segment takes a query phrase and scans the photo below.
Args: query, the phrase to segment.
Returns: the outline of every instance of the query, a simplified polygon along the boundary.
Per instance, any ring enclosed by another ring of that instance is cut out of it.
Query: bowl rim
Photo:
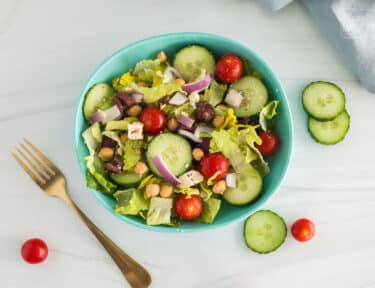
[[[193,228],[188,228],[161,226],[152,226],[145,223],[141,223],[129,217],[116,213],[110,205],[99,196],[100,192],[86,187],[105,208],[113,215],[122,221],[143,229],[151,231],[172,233],[191,232],[201,232],[219,228],[231,224],[233,224],[248,217],[254,211],[255,211],[273,196],[275,192],[279,189],[282,182],[290,165],[294,147],[294,130],[291,111],[288,99],[283,86],[278,76],[266,61],[256,52],[244,44],[236,40],[213,33],[197,32],[176,32],[172,33],[160,34],[138,40],[120,48],[107,57],[98,65],[85,82],[85,84],[76,103],[75,115],[73,131],[74,135],[74,150],[79,169],[84,178],[86,169],[82,169],[80,164],[81,160],[78,151],[78,147],[81,140],[80,119],[85,93],[90,88],[89,84],[94,76],[114,58],[119,54],[141,43],[145,43],[154,41],[158,39],[173,37],[203,37],[221,41],[226,41],[249,52],[266,69],[271,72],[279,87],[287,113],[287,125],[290,131],[288,138],[290,144],[288,151],[287,160],[280,173],[280,177],[276,181],[275,189],[268,195],[258,199],[252,204],[252,208],[241,215],[237,217],[224,222],[197,226]]]

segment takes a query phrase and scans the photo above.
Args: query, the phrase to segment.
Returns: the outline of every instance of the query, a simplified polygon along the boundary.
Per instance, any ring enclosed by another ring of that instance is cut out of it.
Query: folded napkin
[[[375,0],[303,0],[303,2],[321,29],[337,50],[346,63],[348,63],[363,85],[371,92],[375,92]],[[273,10],[280,9],[294,0],[257,0],[262,4]]]

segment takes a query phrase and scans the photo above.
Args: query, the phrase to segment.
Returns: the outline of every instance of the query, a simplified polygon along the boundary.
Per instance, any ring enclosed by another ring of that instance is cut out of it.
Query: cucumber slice
[[[263,254],[272,252],[279,248],[284,242],[286,238],[287,234],[287,229],[285,221],[279,215],[272,211],[268,210],[260,210],[248,217],[244,224],[244,239],[247,246],[252,250],[258,253],[262,253]]]
[[[160,154],[168,168],[173,175],[178,176],[185,172],[188,169],[192,162],[192,152],[191,147],[188,141],[184,138],[178,135],[170,133],[165,133],[157,136],[152,139],[148,146],[146,153],[146,158],[149,166],[152,172],[160,177],[161,176],[156,168],[153,163],[152,158]]]
[[[173,65],[181,74],[183,78],[187,81],[193,81],[197,79],[202,73],[203,69],[205,70],[205,73],[214,73],[216,65],[215,60],[211,52],[204,47],[196,45],[192,45],[183,48],[176,53],[173,63]]]
[[[127,188],[134,187],[141,182],[141,181],[146,175],[147,174],[141,175],[137,174],[133,172],[121,172],[123,173],[115,174],[111,173],[110,176],[111,179],[117,184],[123,187]]]
[[[84,104],[83,109],[84,117],[88,120],[93,113],[100,109],[104,110],[112,106],[113,106],[113,100],[115,93],[112,87],[105,83],[100,83],[95,85],[90,89],[86,95]]]
[[[328,121],[320,121],[313,118],[309,116],[308,123],[308,129],[313,138],[318,142],[322,144],[332,145],[342,141],[345,137],[349,129],[350,125],[350,116],[347,111],[343,111],[342,113],[332,120]]]
[[[318,120],[331,120],[339,115],[345,108],[345,95],[343,91],[338,86],[333,83],[320,81],[309,83],[304,90],[302,94],[302,100],[303,106],[305,110],[309,115]]]
[[[237,175],[237,184],[236,188],[227,188],[223,196],[225,200],[229,203],[233,205],[244,205],[248,204],[256,199],[260,194],[262,189],[263,181],[261,176],[257,170],[249,166],[250,167]]]
[[[232,84],[231,88],[241,93],[244,98],[243,99],[240,106],[234,109],[236,116],[241,117],[249,117],[254,115],[261,111],[261,109],[265,106],[268,101],[268,91],[262,81],[257,78],[250,76],[242,77],[234,83]]]

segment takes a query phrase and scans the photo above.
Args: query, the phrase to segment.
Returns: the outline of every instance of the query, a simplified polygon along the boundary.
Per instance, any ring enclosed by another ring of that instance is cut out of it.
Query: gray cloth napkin
[[[375,92],[375,0],[303,0],[303,2],[323,32],[331,42],[344,60],[348,64],[364,86],[371,92]],[[257,0],[262,4],[271,9],[276,10],[282,8],[294,0]]]

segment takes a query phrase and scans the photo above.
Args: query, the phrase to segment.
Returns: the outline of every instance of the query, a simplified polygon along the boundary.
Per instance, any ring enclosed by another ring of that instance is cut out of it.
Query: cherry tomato
[[[256,146],[263,156],[269,156],[275,153],[279,146],[280,142],[279,137],[274,132],[267,130],[269,131],[262,131],[259,135],[262,140],[262,144],[260,145],[256,145]]]
[[[165,129],[167,123],[167,119],[162,111],[156,108],[147,108],[142,111],[142,112],[140,116],[140,121],[144,124],[144,128],[143,128],[145,132],[151,135],[155,135],[159,133]]]
[[[181,194],[176,198],[175,205],[175,212],[180,219],[185,220],[193,220],[197,219],[200,215],[202,211],[202,202],[200,198],[196,195],[191,195],[191,197],[186,196],[188,195]]]
[[[43,262],[47,257],[48,255],[48,247],[44,241],[40,239],[36,238],[32,238],[32,239],[27,240],[23,245],[21,249],[21,254],[24,260],[29,263],[31,264],[35,264]]]
[[[227,83],[232,83],[241,77],[243,69],[243,67],[242,60],[237,56],[233,54],[226,54],[221,57],[218,61],[216,65],[216,74],[217,76],[222,82]]]
[[[209,178],[213,176],[217,173],[215,179],[215,180],[219,180],[225,177],[227,174],[229,167],[229,163],[227,159],[223,154],[219,153],[211,153],[213,154],[208,154],[203,157],[200,162],[200,171],[203,175],[205,178]]]
[[[291,232],[293,236],[297,241],[304,242],[309,240],[314,236],[315,232],[315,228],[314,223],[310,220],[305,218],[301,218],[296,221],[291,227]]]

